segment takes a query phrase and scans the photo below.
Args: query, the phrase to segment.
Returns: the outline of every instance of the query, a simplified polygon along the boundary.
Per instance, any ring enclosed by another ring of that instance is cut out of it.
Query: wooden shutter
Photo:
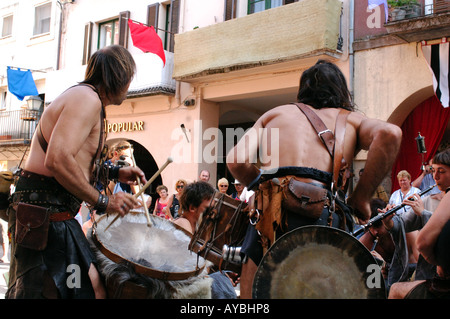
[[[124,11],[119,14],[119,42],[118,44],[126,48],[128,48],[128,33],[129,35],[128,29],[129,31],[128,24],[128,20],[130,16],[130,11]]]
[[[434,0],[433,6],[434,10],[433,13],[435,14],[439,13],[446,12],[450,11],[450,1],[446,0]]]
[[[158,24],[159,8],[160,4],[158,3],[154,3],[156,4],[148,5],[147,8],[147,24],[148,26],[152,26],[154,27],[156,32],[158,31]]]
[[[169,40],[170,38],[169,45],[169,50],[170,52],[174,52],[174,44],[175,46],[174,39],[174,35],[178,33],[179,25],[180,1],[178,0],[171,0],[170,11],[170,27]]]
[[[225,21],[236,18],[236,12],[237,0],[224,0],[225,9],[224,12],[224,21]]]
[[[83,55],[82,61],[82,65],[86,65],[90,57],[91,53],[92,32],[93,28],[93,24],[94,23],[90,22],[85,25],[84,36]]]

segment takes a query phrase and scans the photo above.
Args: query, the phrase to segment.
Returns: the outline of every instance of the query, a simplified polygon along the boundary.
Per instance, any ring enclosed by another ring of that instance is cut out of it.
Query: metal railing
[[[443,13],[450,12],[450,1],[437,1],[433,4],[426,5],[416,4],[405,5],[403,6],[391,7],[389,11],[389,20],[390,22],[420,17],[440,14]]]
[[[0,145],[9,144],[13,142],[21,142],[26,143],[30,141],[41,116],[42,112],[34,110],[22,109],[23,110],[11,111],[0,111]]]

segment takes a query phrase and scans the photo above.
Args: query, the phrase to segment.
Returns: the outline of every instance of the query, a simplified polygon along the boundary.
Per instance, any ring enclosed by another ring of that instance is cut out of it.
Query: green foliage
[[[388,5],[392,7],[397,7],[411,5],[418,4],[417,0],[388,0]]]

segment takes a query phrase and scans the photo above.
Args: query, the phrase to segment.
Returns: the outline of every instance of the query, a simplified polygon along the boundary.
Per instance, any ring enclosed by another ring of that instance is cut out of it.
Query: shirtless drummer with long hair
[[[126,214],[131,209],[137,205],[137,201],[132,195],[123,192],[109,196],[102,195],[95,187],[94,168],[103,147],[104,140],[103,129],[105,107],[109,105],[119,105],[126,99],[128,88],[135,72],[135,63],[130,53],[122,46],[108,46],[94,53],[88,63],[84,81],[66,90],[45,109],[32,141],[29,155],[17,183],[9,215],[9,227],[13,236],[9,287],[5,298],[101,298],[106,296],[99,277],[94,256],[78,222],[73,218],[77,213],[83,200],[98,212]],[[22,232],[18,234],[19,244],[14,240],[16,219],[20,212],[20,228],[24,221],[32,223],[37,220],[25,221],[33,216],[38,219],[47,214],[50,221],[48,228],[48,235],[35,233],[41,229]],[[125,168],[110,168],[109,175],[122,182],[134,184],[138,176],[143,183],[147,182],[143,173],[139,168],[129,166]],[[80,268],[80,285],[67,285],[67,279],[74,264]],[[44,243],[39,246],[36,240],[30,242],[37,246],[24,245],[28,237],[37,235]]]

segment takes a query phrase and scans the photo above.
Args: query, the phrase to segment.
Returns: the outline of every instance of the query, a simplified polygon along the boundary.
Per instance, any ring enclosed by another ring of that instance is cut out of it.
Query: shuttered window
[[[92,51],[91,47],[93,42],[97,41],[97,49],[100,49],[106,46],[114,44],[122,45],[123,47],[128,48],[129,29],[128,24],[128,20],[130,16],[130,11],[124,11],[119,13],[119,17],[108,21],[102,22],[98,24],[98,31],[97,38],[92,39],[92,35],[94,24],[93,22],[88,22],[85,26],[84,33],[83,56],[82,60],[82,64],[85,65],[89,59],[91,55]]]
[[[297,0],[248,0],[248,14],[250,14],[266,10],[268,9],[277,7],[295,2],[299,1]]]
[[[152,26],[154,27],[157,32],[158,27],[158,23],[159,9],[160,4],[158,3],[154,3],[156,4],[148,5],[147,10],[147,25]]]
[[[123,11],[125,12],[120,12],[119,17],[119,31],[118,44],[126,48],[128,48],[128,37],[129,33],[128,20],[130,16],[130,11]]]
[[[174,35],[178,33],[179,25],[180,0],[171,0],[170,8],[170,12],[168,22],[168,28],[166,28],[166,30],[170,31],[166,33],[168,38],[168,42],[166,42],[168,45],[167,50],[171,52],[174,52],[174,45],[175,47],[174,39]]]
[[[224,0],[225,2],[224,19],[225,21],[236,18],[236,10],[237,0]]]

